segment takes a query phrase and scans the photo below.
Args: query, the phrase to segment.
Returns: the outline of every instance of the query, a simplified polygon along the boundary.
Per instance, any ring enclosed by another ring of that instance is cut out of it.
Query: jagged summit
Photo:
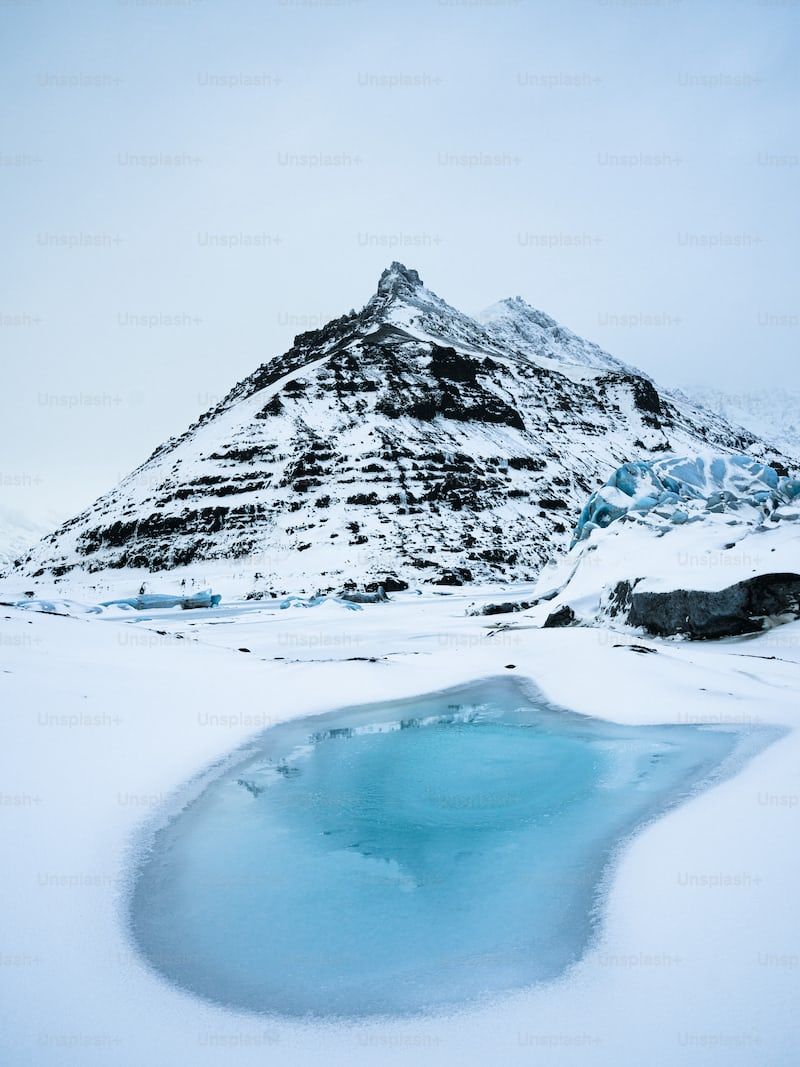
[[[147,572],[174,571],[191,576],[210,561],[230,560],[245,584],[272,589],[332,588],[347,580],[459,583],[466,581],[532,579],[553,552],[567,545],[585,497],[625,461],[676,451],[687,455],[700,444],[767,457],[774,455],[762,441],[682,399],[658,390],[651,380],[517,298],[502,301],[477,319],[460,312],[424,286],[418,272],[395,262],[382,274],[376,292],[362,308],[296,337],[290,351],[266,361],[182,434],[167,441],[116,488],[31,550],[17,573],[68,589],[73,578],[133,571],[132,584]]]
[[[403,308],[412,308],[422,311],[431,307],[448,306],[437,295],[426,288],[418,272],[394,260],[391,265],[382,272],[374,295],[370,298],[360,314],[361,318],[377,317],[383,319],[400,314],[402,320]]]
[[[387,294],[397,295],[423,287],[423,283],[417,271],[409,268],[397,261],[393,261],[390,266],[382,272],[377,289],[378,294]]]

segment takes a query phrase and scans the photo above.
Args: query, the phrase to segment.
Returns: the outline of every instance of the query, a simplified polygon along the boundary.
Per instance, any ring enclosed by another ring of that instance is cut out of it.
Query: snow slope
[[[66,590],[125,574],[129,593],[148,575],[180,570],[189,579],[211,561],[231,560],[242,575],[242,590],[262,580],[282,591],[337,587],[346,581],[380,580],[390,573],[409,583],[530,580],[555,549],[565,548],[582,502],[623,461],[711,445],[719,450],[774,458],[774,450],[751,434],[658,389],[650,379],[620,363],[516,298],[495,307],[478,321],[454,309],[424,285],[416,272],[396,263],[383,273],[376,292],[363,308],[297,338],[291,351],[262,365],[183,434],[166,442],[119,486],[62,527],[27,556],[19,576]]]

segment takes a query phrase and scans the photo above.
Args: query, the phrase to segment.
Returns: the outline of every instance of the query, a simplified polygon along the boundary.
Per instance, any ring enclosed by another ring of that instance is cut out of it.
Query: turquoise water
[[[349,709],[268,729],[155,834],[137,872],[132,898],[132,929],[139,948],[155,968],[181,987],[235,1008],[294,1015],[363,1017],[440,1009],[554,978],[581,957],[591,939],[599,890],[617,846],[640,826],[711,780],[740,744],[743,731],[689,726],[621,726],[546,706],[512,679],[498,678],[413,700]]]

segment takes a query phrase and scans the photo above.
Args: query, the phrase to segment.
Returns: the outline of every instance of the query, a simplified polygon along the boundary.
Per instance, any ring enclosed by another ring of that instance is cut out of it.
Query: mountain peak
[[[479,320],[486,324],[505,320],[509,321],[513,319],[531,322],[543,329],[551,329],[558,326],[557,322],[550,316],[528,304],[521,296],[507,297],[485,310]]]
[[[379,282],[377,291],[378,295],[397,295],[406,294],[423,287],[423,283],[417,271],[409,268],[397,261],[393,261],[391,265],[382,272]]]
[[[478,315],[478,320],[494,339],[539,361],[546,360],[546,365],[559,368],[570,365],[593,372],[631,372],[630,368],[604,351],[599,346],[580,337],[558,323],[555,319],[529,304],[520,296],[505,298]]]
[[[339,588],[346,580],[380,582],[393,575],[399,583],[531,580],[556,545],[565,546],[590,489],[632,456],[673,452],[689,454],[702,442],[726,451],[767,448],[753,437],[670,397],[599,349],[516,298],[500,303],[480,322],[452,307],[423,284],[418,273],[395,261],[382,273],[377,292],[362,309],[298,336],[291,350],[266,362],[179,436],[170,439],[116,488],[28,552],[14,571],[33,578],[113,572],[138,587],[144,574],[198,567],[179,576],[204,575],[207,562],[227,560],[254,596],[277,590]]]

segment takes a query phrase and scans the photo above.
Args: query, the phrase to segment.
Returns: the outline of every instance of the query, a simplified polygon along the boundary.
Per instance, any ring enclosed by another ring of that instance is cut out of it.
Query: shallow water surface
[[[236,1008],[293,1015],[350,1016],[409,1013],[451,1006],[554,978],[580,957],[591,938],[599,889],[615,849],[639,827],[719,775],[753,731],[691,726],[622,726],[551,707],[505,676],[416,699],[347,709],[270,728],[155,833],[137,871],[131,902],[131,926],[140,950],[158,970],[183,988]]]

